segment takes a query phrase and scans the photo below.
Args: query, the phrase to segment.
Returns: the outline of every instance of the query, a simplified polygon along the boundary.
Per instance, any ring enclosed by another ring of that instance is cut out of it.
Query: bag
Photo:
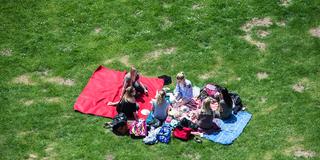
[[[145,144],[149,144],[150,145],[154,144],[158,142],[157,138],[157,134],[158,134],[161,128],[155,128],[157,129],[150,130],[147,137],[144,138],[143,141]]]
[[[111,127],[112,125],[112,132],[116,134],[117,135],[126,135],[128,132],[127,122],[127,118],[124,113],[121,113],[117,115],[112,119]]]
[[[168,144],[171,138],[171,127],[167,126],[162,126],[158,134],[157,135],[157,139],[159,142]]]
[[[197,130],[198,129],[198,125],[195,123],[194,123],[186,118],[184,117],[180,122],[179,126],[182,127],[190,128],[194,130]]]
[[[146,124],[149,126],[155,127],[156,128],[160,126],[161,124],[160,120],[156,119],[153,114],[153,112],[150,112],[150,113],[147,118],[146,120]]]
[[[217,87],[213,84],[207,84],[204,88],[204,89],[208,95],[209,96],[214,97],[214,96],[218,91]]]
[[[189,138],[190,140],[190,136],[192,129],[190,128],[184,127],[182,128],[178,127],[174,129],[173,132],[173,136],[179,139],[187,141]]]
[[[135,121],[131,124],[130,129],[130,135],[134,137],[143,137],[147,136],[147,129],[145,120],[137,120],[139,121]]]
[[[217,89],[216,85],[212,84],[207,84],[202,90],[201,88],[200,94],[198,98],[200,98],[202,100],[208,97],[209,96],[213,98],[214,98],[214,96],[218,91],[218,87]]]
[[[164,80],[164,85],[168,85],[172,83],[172,80],[170,76],[164,75],[159,76],[157,77]]]
[[[236,114],[240,111],[242,110],[243,106],[242,101],[240,97],[237,93],[233,92],[229,92],[230,97],[232,98],[233,103],[234,107],[233,105],[233,110],[234,114]]]

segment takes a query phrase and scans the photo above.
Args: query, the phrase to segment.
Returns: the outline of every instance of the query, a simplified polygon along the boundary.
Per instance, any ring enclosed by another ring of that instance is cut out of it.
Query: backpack
[[[240,111],[242,110],[243,106],[242,101],[240,97],[237,93],[233,92],[229,92],[229,94],[231,97],[234,105],[233,110],[234,114],[236,114]]]
[[[159,76],[157,77],[164,80],[164,85],[168,85],[172,83],[172,80],[170,76],[164,75]]]
[[[128,130],[127,123],[127,118],[124,113],[121,113],[117,115],[112,119],[111,128],[112,126],[112,132],[116,134],[117,135],[123,135],[127,134]]]
[[[132,137],[143,137],[147,136],[147,128],[145,120],[137,120],[139,121],[135,121],[131,124],[130,129],[130,131],[129,132]]]
[[[206,86],[202,88],[204,89],[201,89],[200,93],[199,98],[202,100],[208,97],[209,96],[213,98],[214,98],[214,96],[218,91],[218,89],[216,85],[212,84],[206,84],[208,85],[204,85]]]
[[[168,144],[171,138],[171,127],[169,126],[164,125],[166,126],[162,126],[158,134],[157,135],[157,139],[159,142]]]

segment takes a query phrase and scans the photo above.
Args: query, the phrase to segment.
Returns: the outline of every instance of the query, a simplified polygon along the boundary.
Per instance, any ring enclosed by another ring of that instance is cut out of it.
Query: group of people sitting
[[[231,97],[227,89],[218,85],[215,85],[217,92],[211,96],[207,96],[203,97],[199,96],[195,98],[193,93],[193,89],[191,81],[186,78],[185,73],[181,72],[176,75],[176,85],[175,89],[173,93],[168,93],[163,89],[158,91],[154,99],[150,102],[152,106],[152,113],[154,118],[158,120],[161,124],[165,122],[169,115],[174,117],[176,115],[170,115],[170,110],[192,110],[196,114],[193,114],[190,120],[192,123],[196,124],[200,131],[205,132],[213,129],[217,129],[217,125],[213,121],[214,118],[227,119],[232,115],[233,107],[233,102]],[[116,102],[108,102],[107,105],[116,106],[117,113],[124,113],[127,118],[133,120],[138,120],[139,118],[137,112],[139,109],[138,105],[135,100],[144,94],[148,96],[148,90],[144,84],[139,81],[139,75],[136,69],[133,66],[130,71],[126,74],[124,78],[122,92],[120,97],[120,101]]]

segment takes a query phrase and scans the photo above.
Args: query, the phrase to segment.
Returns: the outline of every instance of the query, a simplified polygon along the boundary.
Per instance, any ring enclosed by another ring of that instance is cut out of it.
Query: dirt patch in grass
[[[304,141],[304,138],[303,137],[289,136],[287,138],[287,142],[293,144],[295,144],[300,143]]]
[[[286,149],[284,152],[284,154],[288,156],[292,156],[302,158],[312,158],[316,156],[316,152],[308,150],[306,150],[303,146],[299,145],[295,145],[291,147]]]
[[[19,76],[15,78],[14,78],[12,82],[17,84],[30,85],[34,85],[37,83],[32,80],[30,75],[28,74],[24,74]]]
[[[309,30],[309,32],[311,35],[311,36],[315,37],[320,38],[320,27],[316,27],[318,28],[313,28]]]
[[[200,75],[199,78],[202,80],[206,80],[215,75],[216,75],[216,72],[215,71],[211,71]]]
[[[62,98],[58,97],[45,97],[44,100],[45,102],[50,103],[58,103],[62,102]]]
[[[251,32],[252,29],[256,27],[268,27],[272,25],[273,23],[271,18],[267,17],[261,19],[255,18],[254,18],[251,20],[245,23],[241,28],[243,31],[247,32]]]
[[[48,78],[42,78],[47,82],[57,84],[59,85],[72,86],[75,84],[75,81],[71,79],[65,79],[61,77],[50,77]]]
[[[272,160],[273,159],[273,155],[271,151],[268,151],[264,154],[263,159],[266,160]]]
[[[282,27],[286,26],[286,21],[285,20],[281,20],[277,22],[276,21],[276,25],[280,27]]]
[[[280,6],[288,7],[292,2],[291,0],[280,0]]]
[[[243,38],[248,42],[251,44],[256,46],[256,48],[257,46],[259,50],[264,51],[265,51],[266,47],[266,44],[262,42],[255,40],[250,36],[252,35],[245,35]]]
[[[17,133],[17,137],[24,137],[29,135],[32,134],[32,131],[21,131]]]
[[[32,106],[30,105],[34,104],[35,101],[30,99],[26,100],[28,99],[23,99],[22,98],[21,103],[26,106]]]
[[[258,36],[262,38],[263,38],[269,35],[270,33],[270,32],[262,30],[258,30],[257,33]]]
[[[185,154],[183,154],[184,157],[188,159],[196,160],[200,160],[201,159],[201,155],[198,153],[193,154],[189,153]]]
[[[244,40],[245,40],[251,44],[252,44],[258,47],[259,50],[264,51],[265,51],[266,47],[266,44],[257,40],[253,39],[252,36],[252,32],[253,28],[258,27],[270,27],[273,23],[271,18],[267,17],[259,19],[258,18],[254,18],[246,23],[240,28],[247,33],[245,34],[247,35],[243,36]],[[261,30],[256,33],[261,37],[264,37],[270,34],[271,33],[263,30]]]
[[[49,69],[45,69],[41,71],[38,71],[35,73],[39,76],[48,76],[50,71]]]
[[[173,22],[170,21],[168,17],[164,17],[162,21],[161,29],[165,30],[169,28],[173,25]]]
[[[114,160],[115,159],[113,155],[109,154],[105,156],[105,160]]]
[[[33,160],[38,158],[38,155],[34,153],[30,153],[32,154],[29,154],[28,160]]]
[[[131,65],[129,61],[129,56],[127,55],[120,57],[119,60],[121,63],[128,67],[132,66]]]
[[[272,111],[273,113],[275,109],[276,110],[278,107],[274,105],[271,106],[269,106],[262,108],[262,109],[260,113],[258,113],[258,115],[265,116],[266,115],[270,115]]]
[[[198,10],[203,8],[203,5],[199,4],[193,4],[192,6],[192,10]]]
[[[264,110],[264,112],[269,113],[270,113],[279,107],[275,106],[270,106],[268,107]]]
[[[315,157],[316,153],[315,152],[302,149],[298,149],[294,151],[294,156],[297,157],[310,158]]]
[[[153,59],[157,59],[158,58],[162,55],[169,55],[175,53],[177,48],[175,47],[169,47],[171,48],[159,49],[154,51],[147,54],[146,56]]]
[[[114,61],[118,61],[123,64],[127,67],[133,66],[132,65],[129,60],[129,55],[123,55],[125,56],[114,58],[109,58],[103,61],[102,63],[105,64],[109,64],[113,62]]]
[[[109,64],[113,62],[115,60],[112,58],[110,58],[106,60],[102,63],[105,64]]]
[[[294,145],[284,150],[284,154],[288,156],[292,156],[302,158],[312,158],[316,156],[316,152],[309,150],[305,149],[305,147],[301,144],[304,140],[304,138],[300,136],[288,136],[286,140],[287,140],[288,143]]]
[[[292,88],[295,92],[299,92],[300,93],[304,92],[305,88],[303,84],[300,82],[298,83],[293,85]]]
[[[13,52],[10,48],[5,48],[1,50],[0,53],[1,56],[12,56]]]
[[[45,151],[46,156],[41,159],[43,160],[56,159],[57,155],[56,151],[55,153],[55,148],[56,144],[55,143],[51,143],[53,144],[50,144],[46,147],[44,151]]]
[[[102,28],[98,27],[94,29],[95,34],[96,33],[100,33],[102,30]]]
[[[260,103],[266,103],[267,99],[267,97],[260,97]]]
[[[265,72],[258,72],[260,73],[256,73],[258,74],[256,75],[259,81],[260,80],[266,79],[270,76]]]

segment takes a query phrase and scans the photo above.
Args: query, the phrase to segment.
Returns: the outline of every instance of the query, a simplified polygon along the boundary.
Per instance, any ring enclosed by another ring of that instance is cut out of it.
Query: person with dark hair
[[[135,88],[136,92],[136,93],[135,97],[137,98],[144,94],[148,95],[148,91],[146,87],[139,81],[139,74],[135,67],[131,67],[130,72],[126,73],[123,84],[122,90],[120,98],[123,96],[127,87],[132,86]]]
[[[116,109],[118,113],[124,113],[128,119],[131,119],[138,120],[137,112],[139,108],[138,104],[136,102],[135,96],[136,92],[135,88],[131,86],[130,86],[125,89],[124,97],[123,95],[122,99],[118,102],[108,102],[107,105],[114,106],[116,106]]]
[[[228,90],[226,88],[222,87],[220,88],[219,86],[219,90],[220,94],[218,95],[219,103],[219,117],[222,119],[228,119],[232,114],[232,110],[233,104],[232,99],[229,94]]]

